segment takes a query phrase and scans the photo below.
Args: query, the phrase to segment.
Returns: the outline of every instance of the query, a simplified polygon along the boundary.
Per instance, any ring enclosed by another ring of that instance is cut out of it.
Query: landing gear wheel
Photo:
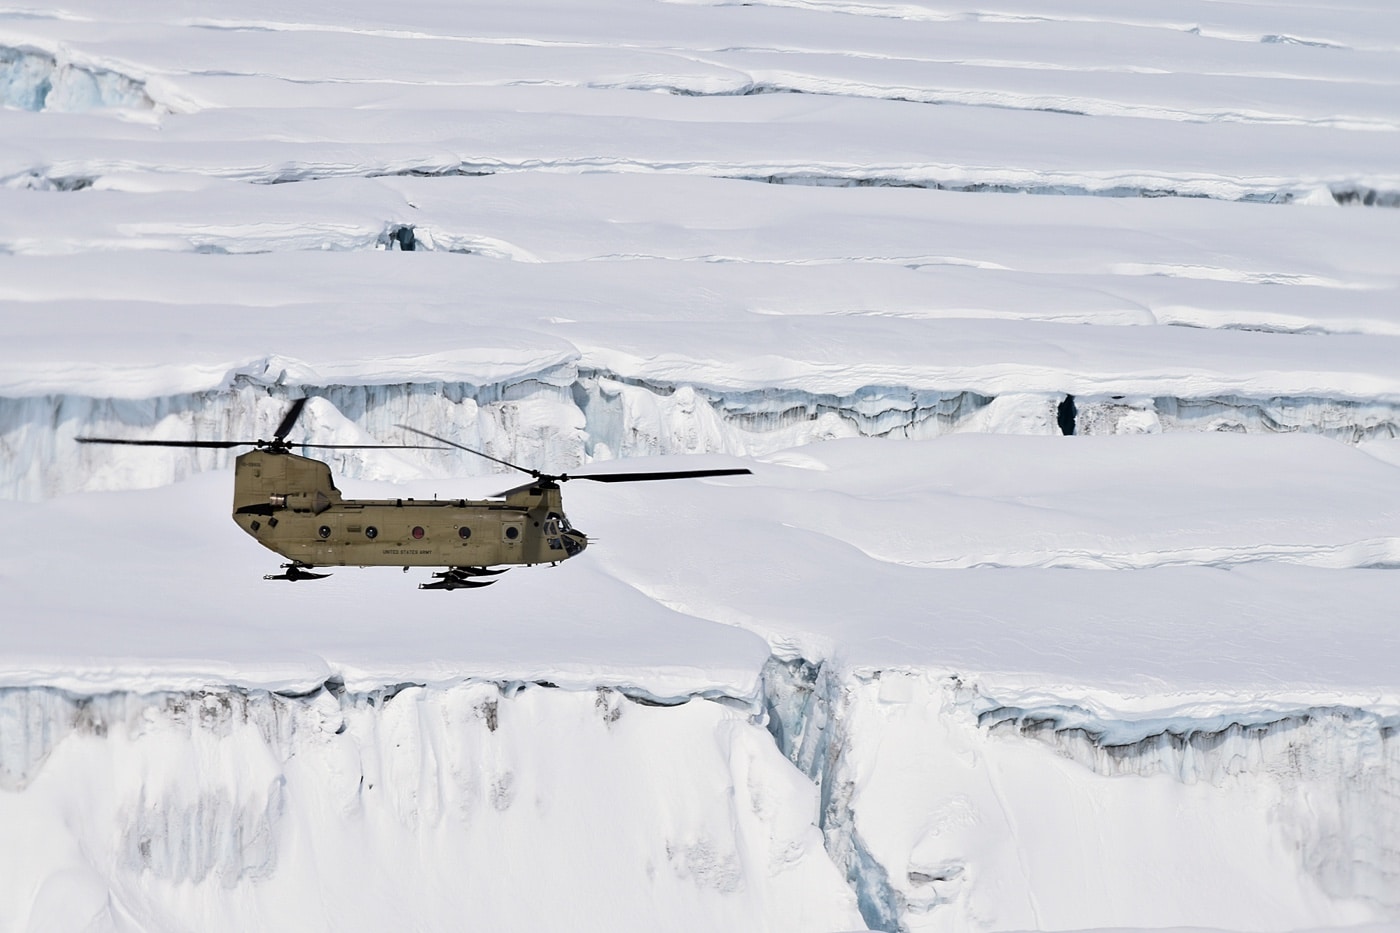
[[[326,573],[311,573],[312,565],[297,562],[282,565],[283,573],[264,575],[264,580],[286,580],[292,582],[303,580],[323,579],[331,575]]]
[[[504,572],[507,568],[493,570],[482,567],[453,567],[445,571],[434,573],[435,582],[419,584],[419,589],[433,589],[452,590],[460,588],[478,588],[490,585],[497,581],[472,579],[483,576],[494,576]]]

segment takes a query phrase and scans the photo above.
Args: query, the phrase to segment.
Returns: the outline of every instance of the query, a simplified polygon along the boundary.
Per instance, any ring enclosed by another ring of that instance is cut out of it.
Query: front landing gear
[[[282,564],[283,573],[264,575],[264,580],[285,580],[293,582],[302,580],[323,579],[331,574],[317,573],[310,572],[313,566],[298,562]]]
[[[494,576],[504,572],[507,568],[493,570],[482,567],[452,567],[445,571],[434,573],[435,582],[418,584],[420,589],[432,589],[453,590],[459,588],[477,588],[487,586],[497,581],[472,579],[483,576]]]

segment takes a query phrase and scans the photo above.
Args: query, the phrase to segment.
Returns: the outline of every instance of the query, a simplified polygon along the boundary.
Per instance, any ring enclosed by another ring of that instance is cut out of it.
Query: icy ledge
[[[456,382],[379,385],[285,386],[269,377],[244,374],[222,389],[140,399],[111,399],[72,394],[0,399],[0,497],[33,500],[70,492],[161,485],[229,463],[229,452],[81,447],[72,438],[85,435],[143,438],[267,438],[294,396],[314,395],[299,427],[302,440],[323,443],[384,443],[403,437],[398,424],[409,423],[512,462],[560,470],[593,460],[664,454],[718,453],[764,455],[816,440],[861,436],[919,439],[960,432],[1099,435],[1166,432],[1315,433],[1349,442],[1400,436],[1400,403],[1348,399],[1220,396],[1208,398],[1080,396],[1028,392],[991,397],[976,392],[900,386],[867,386],[846,394],[785,388],[740,390],[639,380],[565,363],[484,385]],[[405,451],[394,456],[344,452],[332,457],[336,471],[352,478],[390,480],[484,474],[491,465],[469,454]]]
[[[800,658],[769,661],[765,674],[768,727],[785,756],[821,788],[823,830],[831,857],[850,880],[869,926],[884,930],[1066,929],[1165,926],[1282,930],[1400,920],[1400,717],[1345,705],[1270,710],[1267,697],[1208,712],[1120,718],[1043,697],[1037,705],[1008,706],[995,700],[976,678],[937,672],[889,670],[842,674]]]
[[[9,929],[255,929],[274,916],[279,928],[364,930],[400,927],[405,904],[423,918],[449,918],[465,928],[552,929],[564,915],[577,930],[644,929],[663,916],[669,930],[859,928],[853,898],[825,856],[815,821],[817,791],[784,761],[754,717],[753,702],[673,698],[667,707],[614,690],[566,691],[539,684],[465,683],[451,688],[392,687],[356,694],[332,681],[306,696],[227,688],[188,692],[78,696],[43,687],[0,691],[0,822],[31,843],[0,851],[0,924]]]
[[[1267,696],[1148,717],[1011,692],[1019,706],[995,699],[1003,689],[972,676],[922,670],[841,670],[840,663],[771,658],[756,696],[656,697],[619,687],[560,689],[544,683],[472,681],[438,687],[404,684],[354,692],[335,679],[298,696],[239,688],[81,695],[41,686],[0,689],[0,820],[34,844],[0,851],[0,919],[6,927],[246,929],[267,915],[310,927],[382,928],[404,902],[470,926],[546,926],[567,914],[574,929],[782,929],[981,930],[1178,926],[1279,930],[1400,920],[1400,716],[1345,704],[1270,709]]]

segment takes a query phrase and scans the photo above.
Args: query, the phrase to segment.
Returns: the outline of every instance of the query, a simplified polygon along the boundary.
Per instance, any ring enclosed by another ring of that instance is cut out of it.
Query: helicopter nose
[[[572,530],[564,534],[564,544],[566,552],[570,557],[574,556],[583,551],[587,546],[587,537],[583,533],[576,530]]]

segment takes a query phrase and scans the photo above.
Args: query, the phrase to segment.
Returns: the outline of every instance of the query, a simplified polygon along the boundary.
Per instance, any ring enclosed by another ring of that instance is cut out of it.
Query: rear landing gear
[[[434,582],[418,584],[420,589],[432,589],[453,590],[459,588],[477,588],[487,586],[496,581],[473,579],[484,576],[494,576],[504,572],[507,568],[493,570],[482,567],[452,567],[445,571],[433,573]]]
[[[295,582],[302,580],[322,579],[331,575],[326,573],[312,573],[312,565],[297,562],[281,565],[284,573],[264,575],[264,580],[284,580]]]

